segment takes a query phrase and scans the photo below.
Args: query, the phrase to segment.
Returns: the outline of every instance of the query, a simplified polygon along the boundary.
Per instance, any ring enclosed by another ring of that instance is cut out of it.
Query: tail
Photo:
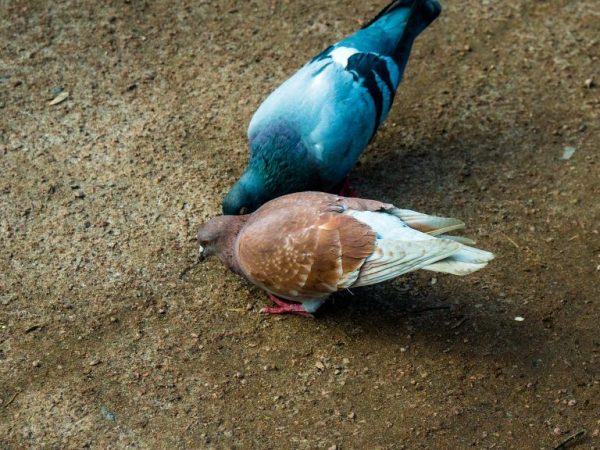
[[[421,267],[424,270],[447,273],[458,275],[466,275],[472,273],[485,267],[490,261],[494,259],[494,255],[490,252],[471,247],[475,242],[470,239],[459,236],[446,235],[446,233],[464,228],[464,223],[457,219],[432,216],[408,210],[393,208],[389,212],[404,221],[407,225],[416,230],[444,240],[450,240],[462,244],[456,252],[447,257],[427,266]]]
[[[367,28],[385,16],[388,16],[392,13],[399,10],[410,11],[410,16],[418,16],[418,20],[423,26],[417,31],[417,35],[427,27],[434,20],[438,17],[441,11],[441,6],[437,0],[393,0],[384,8],[369,22],[361,28]]]
[[[457,252],[446,258],[437,262],[421,268],[425,270],[452,274],[461,276],[469,274],[484,268],[490,261],[494,259],[494,255],[490,252],[465,245],[462,245]]]
[[[441,6],[437,0],[393,0],[373,19],[362,28],[365,29],[372,27],[380,28],[382,32],[389,36],[398,36],[396,43],[390,54],[400,69],[400,73],[403,73],[408,60],[413,43],[417,36],[431,24],[439,15],[441,11]]]
[[[470,239],[458,236],[451,236],[443,233],[464,228],[464,223],[456,219],[433,216],[393,207],[385,207],[377,212],[347,209],[344,213],[365,224],[376,234],[375,247],[370,256],[365,259],[358,276],[352,285],[356,287],[374,284],[420,269],[457,275],[466,275],[483,268],[495,257],[492,253],[472,247],[475,243]]]

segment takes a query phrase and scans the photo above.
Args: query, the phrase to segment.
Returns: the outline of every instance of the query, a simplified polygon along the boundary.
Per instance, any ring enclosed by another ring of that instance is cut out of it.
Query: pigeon
[[[440,14],[441,6],[436,0],[394,0],[363,28],[343,40],[332,45],[313,58],[272,93],[258,108],[251,120],[248,130],[250,157],[246,170],[223,200],[223,214],[230,215],[252,212],[267,201],[288,193],[312,190],[334,192],[340,185],[348,187],[344,180],[386,117],[393,102],[396,90],[402,78],[415,38]]]
[[[431,216],[373,200],[346,197],[320,192],[300,192],[286,195],[270,201],[251,214],[217,216],[199,227],[197,238],[200,258],[216,255],[225,266],[267,292],[277,306],[261,309],[265,313],[292,313],[307,315],[314,313],[329,296],[337,291],[376,284],[420,269],[457,275],[466,275],[483,268],[495,257],[492,253],[472,247],[474,242],[467,238],[446,234],[464,227],[464,223],[456,219]]]

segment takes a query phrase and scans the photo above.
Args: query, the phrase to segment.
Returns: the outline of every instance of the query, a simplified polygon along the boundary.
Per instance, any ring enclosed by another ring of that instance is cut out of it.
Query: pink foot
[[[358,197],[358,195],[357,191],[353,189],[350,185],[349,180],[349,176],[346,176],[342,184],[340,191],[338,195],[348,197]]]
[[[312,317],[314,316],[306,311],[301,303],[291,302],[281,299],[269,293],[269,297],[278,307],[266,307],[261,309],[260,312],[264,314],[283,314],[287,313],[300,315],[306,317]]]

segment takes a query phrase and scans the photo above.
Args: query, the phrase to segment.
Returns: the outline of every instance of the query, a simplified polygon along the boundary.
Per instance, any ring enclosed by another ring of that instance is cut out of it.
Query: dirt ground
[[[392,202],[402,207],[462,218],[480,247],[498,254],[487,269],[465,278],[420,273],[334,297],[312,320],[299,317],[262,317],[257,311],[268,303],[264,293],[225,270],[216,260],[195,266],[195,230],[202,221],[219,213],[223,195],[242,172],[247,160],[245,131],[252,114],[264,97],[313,55],[355,29],[384,5],[385,0],[227,1],[4,1],[0,10],[0,448],[152,448],[445,449],[480,448],[551,449],[582,429],[573,446],[600,448],[600,153],[600,3],[596,0],[485,0],[445,1],[442,16],[418,40],[390,116],[351,177],[362,196]],[[48,105],[62,90],[70,95],[62,103]],[[565,146],[576,150],[570,159],[562,159]]]

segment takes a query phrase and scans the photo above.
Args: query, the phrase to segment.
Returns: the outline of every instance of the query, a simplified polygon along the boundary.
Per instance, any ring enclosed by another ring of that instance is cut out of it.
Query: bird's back
[[[339,183],[351,169],[379,126],[384,121],[391,106],[414,40],[439,14],[440,8],[436,0],[397,0],[389,5],[376,19],[360,30],[317,55],[277,89],[261,104],[252,119],[248,131],[251,148],[257,139],[275,132],[274,123],[278,127],[284,124],[298,134],[302,143],[316,162],[321,179],[330,181],[330,187]]]

